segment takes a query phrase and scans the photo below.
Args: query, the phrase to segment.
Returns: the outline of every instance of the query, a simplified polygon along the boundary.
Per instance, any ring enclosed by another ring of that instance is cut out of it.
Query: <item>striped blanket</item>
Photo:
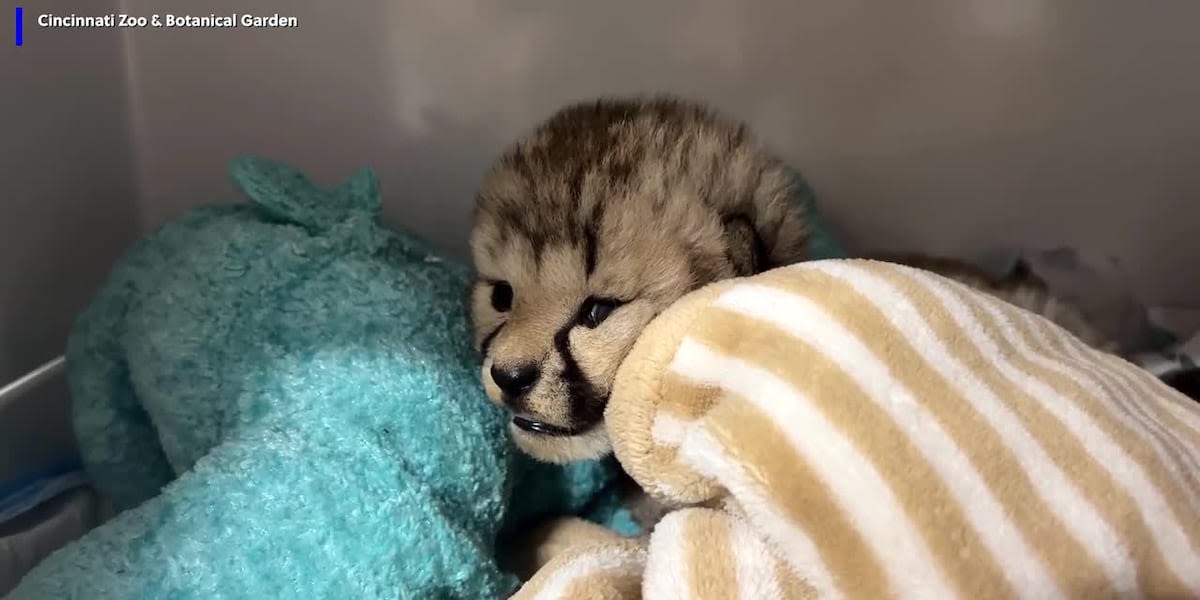
[[[598,598],[1200,598],[1200,406],[1118,357],[1094,351],[1042,318],[926,272],[873,261],[829,260],[782,268],[750,278],[722,282],[690,294],[650,324],[619,372],[605,421],[618,459],[639,485],[674,508],[645,540],[593,534],[550,557],[514,597],[543,599]]]

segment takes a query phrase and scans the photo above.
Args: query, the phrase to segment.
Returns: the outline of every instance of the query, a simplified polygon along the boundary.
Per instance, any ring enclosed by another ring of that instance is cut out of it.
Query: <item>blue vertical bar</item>
[[[23,7],[17,6],[15,9],[15,45],[19,47],[23,45]]]

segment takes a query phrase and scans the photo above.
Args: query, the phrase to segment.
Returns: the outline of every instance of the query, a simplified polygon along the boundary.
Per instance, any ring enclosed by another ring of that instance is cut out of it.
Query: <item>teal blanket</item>
[[[564,469],[527,462],[507,442],[505,417],[481,392],[464,302],[470,274],[465,266],[442,258],[412,235],[379,226],[380,192],[375,177],[365,169],[340,186],[323,190],[288,166],[253,157],[234,162],[233,178],[250,202],[202,208],[164,225],[130,250],[74,327],[66,354],[75,426],[85,466],[98,489],[122,510],[116,518],[46,559],[9,595],[10,599],[268,598],[493,598],[506,596],[518,582],[497,566],[498,542],[548,514],[577,514],[603,502],[616,470],[610,463],[585,463]],[[628,517],[610,509],[595,518],[617,524]]]

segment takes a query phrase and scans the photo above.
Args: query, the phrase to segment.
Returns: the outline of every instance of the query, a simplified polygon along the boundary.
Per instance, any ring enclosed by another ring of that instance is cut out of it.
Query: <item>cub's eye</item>
[[[583,303],[580,312],[580,321],[583,326],[590,328],[595,328],[605,320],[619,304],[619,302],[611,299],[590,298]]]
[[[513,289],[509,283],[501,281],[493,284],[490,300],[493,308],[499,312],[506,312],[512,309],[513,295]]]

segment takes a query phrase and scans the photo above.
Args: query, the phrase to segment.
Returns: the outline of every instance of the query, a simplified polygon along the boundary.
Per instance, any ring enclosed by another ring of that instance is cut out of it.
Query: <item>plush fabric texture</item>
[[[481,390],[465,306],[470,269],[441,257],[410,234],[392,232],[379,225],[380,189],[370,170],[362,170],[342,185],[325,190],[284,164],[248,157],[236,161],[231,174],[251,202],[202,208],[165,225],[133,247],[77,322],[69,341],[67,361],[76,432],[86,468],[98,489],[124,512],[42,562],[8,597],[17,599],[262,598],[491,598],[507,596],[520,582],[497,566],[497,538],[510,537],[544,515],[577,514],[595,504],[617,472],[612,463],[587,463],[565,469],[533,463],[520,456],[506,436],[506,415],[488,402]]]
[[[675,507],[642,546],[604,532],[573,539],[518,592],[517,598],[1016,598],[1200,598],[1200,406],[1121,358],[1090,349],[1059,327],[1042,318],[930,273],[874,261],[828,260],[782,268],[749,278],[719,283],[687,296],[651,323],[619,371],[606,422],[620,463],[645,488]]]
[[[817,260],[847,258],[847,253],[837,234],[831,229],[828,223],[819,210],[816,195],[812,187],[798,171],[792,170],[792,176],[793,180],[792,193],[794,199],[802,209],[809,227],[809,235],[808,250],[809,260]]]

